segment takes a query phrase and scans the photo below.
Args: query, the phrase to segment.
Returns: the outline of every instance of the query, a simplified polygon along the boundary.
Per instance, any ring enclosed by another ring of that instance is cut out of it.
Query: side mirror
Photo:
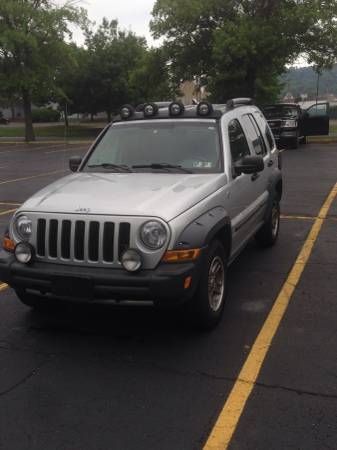
[[[69,159],[69,167],[72,172],[77,172],[79,167],[82,162],[82,158],[78,156],[74,156]]]
[[[248,174],[252,174],[263,171],[264,169],[264,162],[263,157],[259,156],[246,156],[236,163],[234,167],[236,175],[240,175],[241,173]]]

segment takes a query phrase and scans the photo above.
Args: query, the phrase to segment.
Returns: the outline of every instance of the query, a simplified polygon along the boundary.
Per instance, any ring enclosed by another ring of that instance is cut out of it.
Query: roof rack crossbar
[[[226,105],[228,109],[232,109],[239,106],[250,105],[254,105],[254,100],[251,98],[234,98],[227,101]]]

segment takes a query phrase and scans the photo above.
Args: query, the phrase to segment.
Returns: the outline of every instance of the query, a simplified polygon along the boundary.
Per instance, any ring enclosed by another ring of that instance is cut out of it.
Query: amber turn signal
[[[3,239],[3,241],[2,245],[4,249],[5,250],[9,252],[14,252],[15,246],[15,242],[12,240],[11,240],[9,236],[5,235]]]
[[[165,254],[163,258],[163,262],[173,263],[174,262],[192,261],[197,259],[201,253],[201,249],[190,249],[186,250],[175,250],[167,251]]]

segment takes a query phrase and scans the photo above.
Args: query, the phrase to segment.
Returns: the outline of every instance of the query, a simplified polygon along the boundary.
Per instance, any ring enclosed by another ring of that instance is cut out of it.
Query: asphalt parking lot
[[[337,144],[311,144],[283,153],[284,192],[280,238],[274,249],[260,250],[253,241],[229,269],[229,295],[223,320],[216,330],[208,334],[199,334],[187,328],[175,313],[161,313],[148,309],[74,308],[51,315],[34,313],[19,303],[13,291],[0,284],[0,450],[28,450],[184,449],[218,448],[216,441],[208,441],[212,433],[221,434],[214,426],[225,405],[232,405],[228,417],[233,425],[229,449],[337,449],[337,199],[330,196],[333,202],[323,218],[317,218],[337,179]],[[89,145],[42,144],[31,146],[2,144],[0,148],[0,230],[2,234],[13,210],[38,189],[68,173],[68,156],[84,154]],[[310,253],[301,273],[270,346],[264,348],[265,360],[252,362],[256,367],[263,361],[261,370],[251,379],[240,379],[241,370],[252,354],[255,340],[262,330],[303,246],[308,243],[309,232],[318,220],[322,221]],[[242,392],[238,382],[252,390],[238,415]]]

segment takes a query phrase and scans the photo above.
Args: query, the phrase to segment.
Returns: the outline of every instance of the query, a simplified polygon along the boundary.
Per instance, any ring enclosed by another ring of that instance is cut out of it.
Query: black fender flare
[[[173,248],[179,249],[200,248],[207,247],[218,234],[225,246],[225,249],[228,255],[230,255],[232,238],[231,233],[231,222],[227,213],[223,207],[216,207],[203,214],[185,227],[184,229],[178,237]]]

